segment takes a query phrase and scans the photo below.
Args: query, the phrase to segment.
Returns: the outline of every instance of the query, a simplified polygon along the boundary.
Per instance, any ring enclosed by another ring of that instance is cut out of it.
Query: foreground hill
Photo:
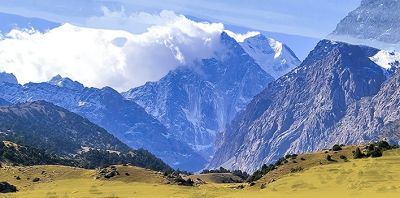
[[[271,169],[265,174],[256,172],[249,180],[256,183],[253,187],[260,188],[274,182],[286,177],[291,174],[305,171],[311,169],[315,167],[321,167],[324,165],[347,163],[354,159],[353,152],[358,148],[364,151],[364,146],[345,146],[340,148],[339,146],[340,150],[334,151],[331,149],[327,149],[312,153],[308,153],[296,155],[287,155],[283,158],[281,158],[279,165],[275,168]],[[262,168],[258,170],[268,169],[267,165]],[[256,176],[261,177],[259,180]]]
[[[188,187],[166,184],[163,175],[156,172],[128,166],[119,166],[115,167],[121,174],[110,179],[94,179],[97,171],[56,166],[12,167],[0,167],[0,180],[16,185],[20,192],[8,194],[13,197],[71,197],[146,197],[224,197],[234,198],[247,197],[251,198],[255,197],[291,197],[295,198],[304,197],[381,197],[393,198],[398,197],[400,172],[399,162],[400,150],[385,151],[383,158],[372,158],[356,160],[351,159],[347,162],[325,165],[319,165],[313,168],[295,173],[291,173],[276,181],[267,185],[262,189],[258,186],[251,187],[246,184],[217,184],[211,183],[195,187]],[[33,178],[41,178],[36,182],[32,182]]]
[[[149,168],[160,170],[165,170],[170,168],[160,160],[146,151],[140,150],[133,150],[102,128],[92,123],[88,120],[76,114],[50,103],[41,101],[36,102],[20,103],[15,105],[0,107],[0,140],[10,141],[19,144],[7,143],[3,145],[8,148],[9,154],[3,156],[8,162],[29,165],[29,160],[33,160],[31,164],[37,164],[56,163],[72,165],[69,160],[75,160],[79,158],[77,165],[91,168],[112,163],[130,163]],[[66,162],[60,159],[68,159]],[[31,149],[24,146],[33,147]]]
[[[398,166],[400,150],[393,150],[391,151],[387,151],[382,158],[354,160],[348,163],[327,165],[328,166],[318,166],[299,174],[292,174],[279,180],[268,187],[270,191],[281,192],[285,192],[302,197],[301,196],[318,194],[320,195],[334,193],[336,197],[379,197],[383,196],[388,197],[394,197],[398,196],[400,179],[400,167]]]
[[[63,159],[58,156],[54,154],[51,154],[43,150],[31,147],[23,146],[17,144],[13,142],[7,141],[0,141],[0,163],[6,165],[4,164],[19,165],[32,165],[55,164],[62,164],[73,165],[73,162],[71,160]]]
[[[62,108],[47,102],[40,101],[29,103],[22,103],[11,106],[0,107],[0,128],[3,133],[1,137],[12,140],[16,142],[21,142],[25,145],[34,146],[51,152],[55,152],[65,154],[75,154],[86,148],[119,151],[126,152],[131,149],[121,142],[105,130],[92,123],[88,120],[76,114],[70,112]]]

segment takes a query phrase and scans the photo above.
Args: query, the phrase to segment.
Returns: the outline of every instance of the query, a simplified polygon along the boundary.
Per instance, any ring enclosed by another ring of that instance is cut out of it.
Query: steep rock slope
[[[210,167],[223,166],[227,168],[253,171],[264,163],[270,162],[287,153],[295,153],[313,151],[321,148],[320,143],[330,144],[328,130],[345,116],[347,106],[367,96],[372,96],[378,92],[382,84],[386,79],[385,72],[382,68],[371,61],[370,57],[377,53],[376,49],[322,40],[299,67],[272,83],[247,106],[246,110],[239,114],[226,131],[222,139],[220,148],[211,162]]]
[[[225,128],[226,123],[233,119],[237,112],[243,109],[250,100],[263,89],[274,79],[264,71],[242,48],[233,38],[229,37],[226,33],[221,33],[221,42],[222,48],[215,52],[214,58],[201,60],[192,64],[179,67],[157,82],[150,82],[141,87],[135,88],[123,94],[126,98],[136,102],[144,108],[166,126],[172,134],[171,135],[190,145],[193,149],[202,154],[206,158],[212,157],[214,150],[214,143],[217,133]]]
[[[375,96],[364,98],[360,101],[353,104],[349,107],[345,117],[332,129],[328,132],[330,135],[328,142],[334,142],[355,143],[375,141],[381,139],[385,139],[393,144],[399,143],[400,139],[400,109],[398,108],[400,104],[400,72],[397,70],[396,74],[389,80]],[[327,145],[322,142],[322,146]]]
[[[102,89],[88,88],[77,82],[60,76],[56,76],[48,83],[29,83],[25,85],[21,85],[16,83],[0,83],[0,97],[11,103],[42,100],[50,102],[67,109],[84,117],[104,128],[132,148],[143,148],[148,150],[175,168],[180,168],[186,170],[198,170],[206,161],[194,152],[191,148],[184,143],[178,141],[170,136],[166,128],[159,122],[151,116],[146,113],[140,106],[133,102],[126,100],[117,92],[111,88],[107,87]]]

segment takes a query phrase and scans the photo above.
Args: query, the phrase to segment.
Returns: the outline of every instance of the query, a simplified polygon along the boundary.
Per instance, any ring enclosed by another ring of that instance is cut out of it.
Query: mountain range
[[[219,132],[224,130],[227,123],[233,119],[237,112],[241,111],[252,98],[275,79],[271,75],[277,76],[299,64],[299,60],[288,47],[283,44],[260,35],[248,38],[243,42],[239,43],[225,33],[221,33],[222,49],[215,53],[214,58],[201,60],[192,65],[184,66],[172,71],[159,81],[147,83],[143,86],[129,90],[122,94],[128,99],[134,101],[143,107],[147,112],[155,117],[171,131],[173,136],[189,145],[207,160],[214,155],[215,141]]]
[[[398,99],[399,59],[398,52],[391,50],[387,50],[389,45],[383,46],[383,50],[365,46],[327,40],[322,40],[303,62],[300,66],[272,83],[251,101],[245,110],[241,112],[227,128],[218,143],[219,147],[208,168],[215,168],[221,166],[231,169],[239,169],[251,172],[264,164],[270,163],[287,154],[310,152],[330,147],[336,144],[355,144],[366,143],[382,139],[397,144],[399,139]],[[337,28],[328,38],[335,38],[339,35],[354,36],[358,38],[394,44],[398,43],[397,33],[391,31],[393,25],[398,19],[396,8],[400,5],[399,1],[363,1],[360,7],[351,13],[338,24]],[[377,47],[369,42],[361,42]],[[348,42],[360,44],[348,39]]]
[[[376,94],[386,79],[384,70],[368,58],[379,51],[375,49],[322,40],[299,67],[272,83],[260,94],[251,101],[246,110],[240,114],[228,128],[222,139],[221,145],[210,165],[212,167],[224,166],[230,168],[251,171],[267,162],[276,160],[285,154],[312,151],[324,148],[318,143],[325,143],[330,134],[326,132],[345,116],[348,105],[364,97]],[[329,142],[326,144],[343,143],[349,143],[345,142]]]
[[[52,105],[45,102],[30,103],[34,101],[46,101],[63,108],[87,119],[84,123],[102,131],[102,136],[109,132],[107,138],[90,136],[80,142],[71,140],[77,134],[50,128],[43,129],[56,131],[57,136],[48,136],[53,140],[39,144],[57,153],[67,148],[69,153],[84,147],[98,147],[107,150],[136,149],[145,148],[174,168],[197,172],[206,167],[210,169],[222,167],[229,169],[253,172],[263,165],[277,160],[287,154],[311,152],[327,148],[337,144],[361,144],[383,139],[396,144],[400,137],[400,112],[397,108],[400,104],[400,54],[394,50],[399,43],[397,22],[399,18],[397,12],[400,2],[396,0],[381,1],[363,0],[359,8],[352,12],[338,24],[336,29],[328,38],[320,41],[302,63],[287,45],[261,34],[238,40],[227,31],[221,33],[219,39],[221,47],[214,50],[210,58],[200,59],[180,65],[158,81],[148,82],[142,86],[120,93],[109,87],[90,88],[68,78],[56,76],[47,82],[19,84],[14,74],[0,73],[0,107],[0,113],[4,111],[4,124],[12,124],[25,110],[25,105],[31,108],[23,118],[40,121],[39,117],[53,117],[62,119],[64,114],[55,112],[49,114],[39,109]],[[28,136],[21,136],[25,140],[44,141],[39,129]],[[73,142],[69,147],[57,148],[58,137]],[[4,125],[2,131],[8,131],[13,125]],[[74,123],[66,125],[56,125],[64,130]],[[89,143],[89,139],[96,139],[95,145]],[[117,145],[118,149],[109,147]]]
[[[145,85],[121,94],[109,87],[100,89],[84,87],[81,83],[57,75],[48,82],[40,83],[30,83],[23,85],[18,84],[17,79],[11,74],[1,73],[0,78],[0,97],[10,103],[43,100],[53,103],[78,114],[103,127],[132,148],[143,148],[150,151],[175,168],[192,171],[202,169],[211,158],[215,150],[215,140],[220,131],[224,130],[226,124],[232,120],[236,113],[243,109],[250,100],[275,79],[271,75],[278,77],[283,73],[295,67],[300,62],[291,50],[284,44],[260,35],[249,38],[240,43],[223,32],[220,38],[222,48],[215,51],[213,58],[200,60],[187,65],[183,65],[172,71],[158,82],[150,82]]]
[[[216,136],[235,115],[239,111],[258,93],[266,87],[274,79],[255,62],[234,39],[223,33],[221,37],[221,42],[225,48],[216,52],[214,58],[201,60],[191,65],[184,65],[171,72],[158,82],[148,83],[142,87],[133,89],[123,94],[126,98],[108,86],[101,89],[84,87],[81,83],[57,75],[48,82],[20,85],[14,75],[4,73],[0,74],[0,95],[7,103],[13,103],[42,100],[50,102],[76,113],[103,127],[132,148],[145,148],[175,168],[194,171],[202,169],[214,153],[214,145]],[[252,51],[260,57],[264,54],[264,60],[270,57],[275,64],[269,70],[280,72],[281,68],[293,67],[297,59],[289,48],[278,42],[273,42],[283,48],[273,51],[270,40],[258,35],[259,41]],[[261,47],[263,43],[268,46],[270,50]],[[269,69],[265,62],[263,67]]]
[[[56,76],[48,82],[40,83],[30,83],[23,85],[18,84],[16,80],[10,83],[0,80],[0,97],[10,103],[16,103],[42,100],[47,101],[62,107],[80,115],[99,125],[131,147],[136,149],[143,148],[148,150],[165,161],[173,166],[183,168],[193,169],[200,168],[198,164],[204,163],[204,160],[196,153],[183,143],[169,137],[169,132],[163,125],[151,116],[146,113],[143,109],[135,103],[124,99],[118,92],[108,87],[102,89],[92,88],[86,88],[81,84],[68,78],[63,78],[60,76]],[[11,77],[5,79],[12,78],[13,74],[7,74]]]

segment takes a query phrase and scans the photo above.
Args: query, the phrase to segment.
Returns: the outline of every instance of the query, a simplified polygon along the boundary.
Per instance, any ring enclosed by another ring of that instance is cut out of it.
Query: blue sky
[[[0,12],[12,13],[27,16],[39,17],[58,22],[68,22],[80,25],[85,25],[88,17],[103,15],[102,8],[104,6],[113,11],[119,11],[124,10],[125,13],[145,12],[156,13],[162,10],[171,10],[186,16],[214,22],[220,22],[233,27],[240,27],[257,30],[298,35],[317,38],[323,38],[333,30],[338,22],[350,11],[354,9],[359,5],[361,0],[247,0],[245,1],[233,0],[125,0],[16,0],[0,0]],[[107,28],[107,24],[94,24],[94,25]],[[137,32],[144,31],[142,26],[138,26]]]

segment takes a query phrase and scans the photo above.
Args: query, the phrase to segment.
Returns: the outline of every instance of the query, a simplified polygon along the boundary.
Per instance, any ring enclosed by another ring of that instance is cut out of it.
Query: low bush
[[[342,147],[339,145],[335,144],[332,148],[332,151],[338,151],[342,150]]]

